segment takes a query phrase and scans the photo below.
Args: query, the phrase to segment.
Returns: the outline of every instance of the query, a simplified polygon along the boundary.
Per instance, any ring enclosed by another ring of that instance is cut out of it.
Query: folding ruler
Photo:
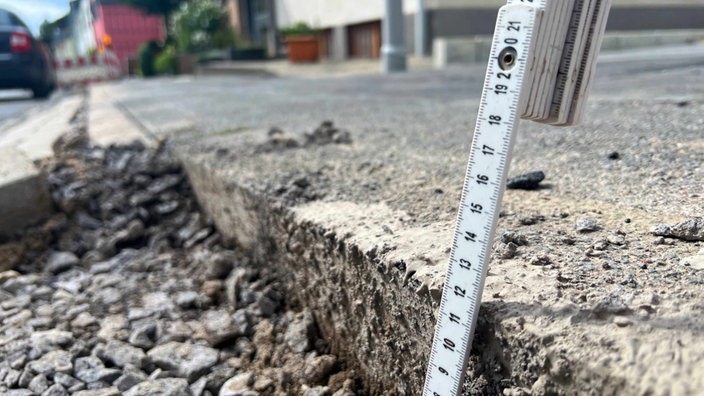
[[[500,204],[504,191],[515,131],[519,117],[553,125],[575,125],[582,116],[612,0],[509,0],[499,11],[474,134],[443,291],[423,393],[427,396],[448,396],[460,394],[478,315]]]

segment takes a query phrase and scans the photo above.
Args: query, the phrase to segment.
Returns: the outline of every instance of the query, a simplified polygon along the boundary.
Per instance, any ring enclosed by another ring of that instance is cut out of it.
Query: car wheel
[[[52,85],[46,82],[44,82],[32,88],[33,96],[38,99],[43,99],[49,97],[54,88]]]

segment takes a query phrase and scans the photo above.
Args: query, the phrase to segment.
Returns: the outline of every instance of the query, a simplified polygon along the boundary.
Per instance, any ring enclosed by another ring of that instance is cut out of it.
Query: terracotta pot
[[[195,72],[196,62],[196,56],[191,54],[177,54],[177,74],[192,74]]]
[[[319,54],[319,46],[317,36],[307,35],[305,36],[290,36],[285,38],[284,40],[287,50],[287,56],[289,61],[294,63],[301,62],[314,62],[318,60]]]

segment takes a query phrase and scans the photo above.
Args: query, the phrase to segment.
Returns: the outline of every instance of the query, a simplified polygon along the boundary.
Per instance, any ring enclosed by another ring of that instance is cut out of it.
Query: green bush
[[[156,57],[154,65],[156,74],[163,74],[172,75],[177,73],[177,62],[175,50],[173,46],[169,46],[165,49]]]
[[[281,28],[279,31],[284,37],[289,36],[318,35],[318,29],[313,28],[305,22],[300,22],[292,26],[286,27]]]
[[[155,65],[155,59],[159,51],[159,45],[156,41],[152,40],[143,44],[139,48],[138,52],[139,68],[140,74],[145,77],[151,77],[156,74]]]
[[[233,48],[237,46],[236,34],[234,30],[230,25],[224,25],[213,33],[211,37],[211,47],[221,49],[226,48]]]

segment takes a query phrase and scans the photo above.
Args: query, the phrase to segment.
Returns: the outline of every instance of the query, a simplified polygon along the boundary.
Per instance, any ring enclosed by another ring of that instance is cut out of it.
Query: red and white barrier
[[[80,57],[73,59],[69,58],[54,62],[59,86],[64,87],[68,87],[78,85],[85,85],[91,83],[112,80],[119,78],[122,74],[119,59],[114,52],[106,51],[105,52],[87,57]]]

